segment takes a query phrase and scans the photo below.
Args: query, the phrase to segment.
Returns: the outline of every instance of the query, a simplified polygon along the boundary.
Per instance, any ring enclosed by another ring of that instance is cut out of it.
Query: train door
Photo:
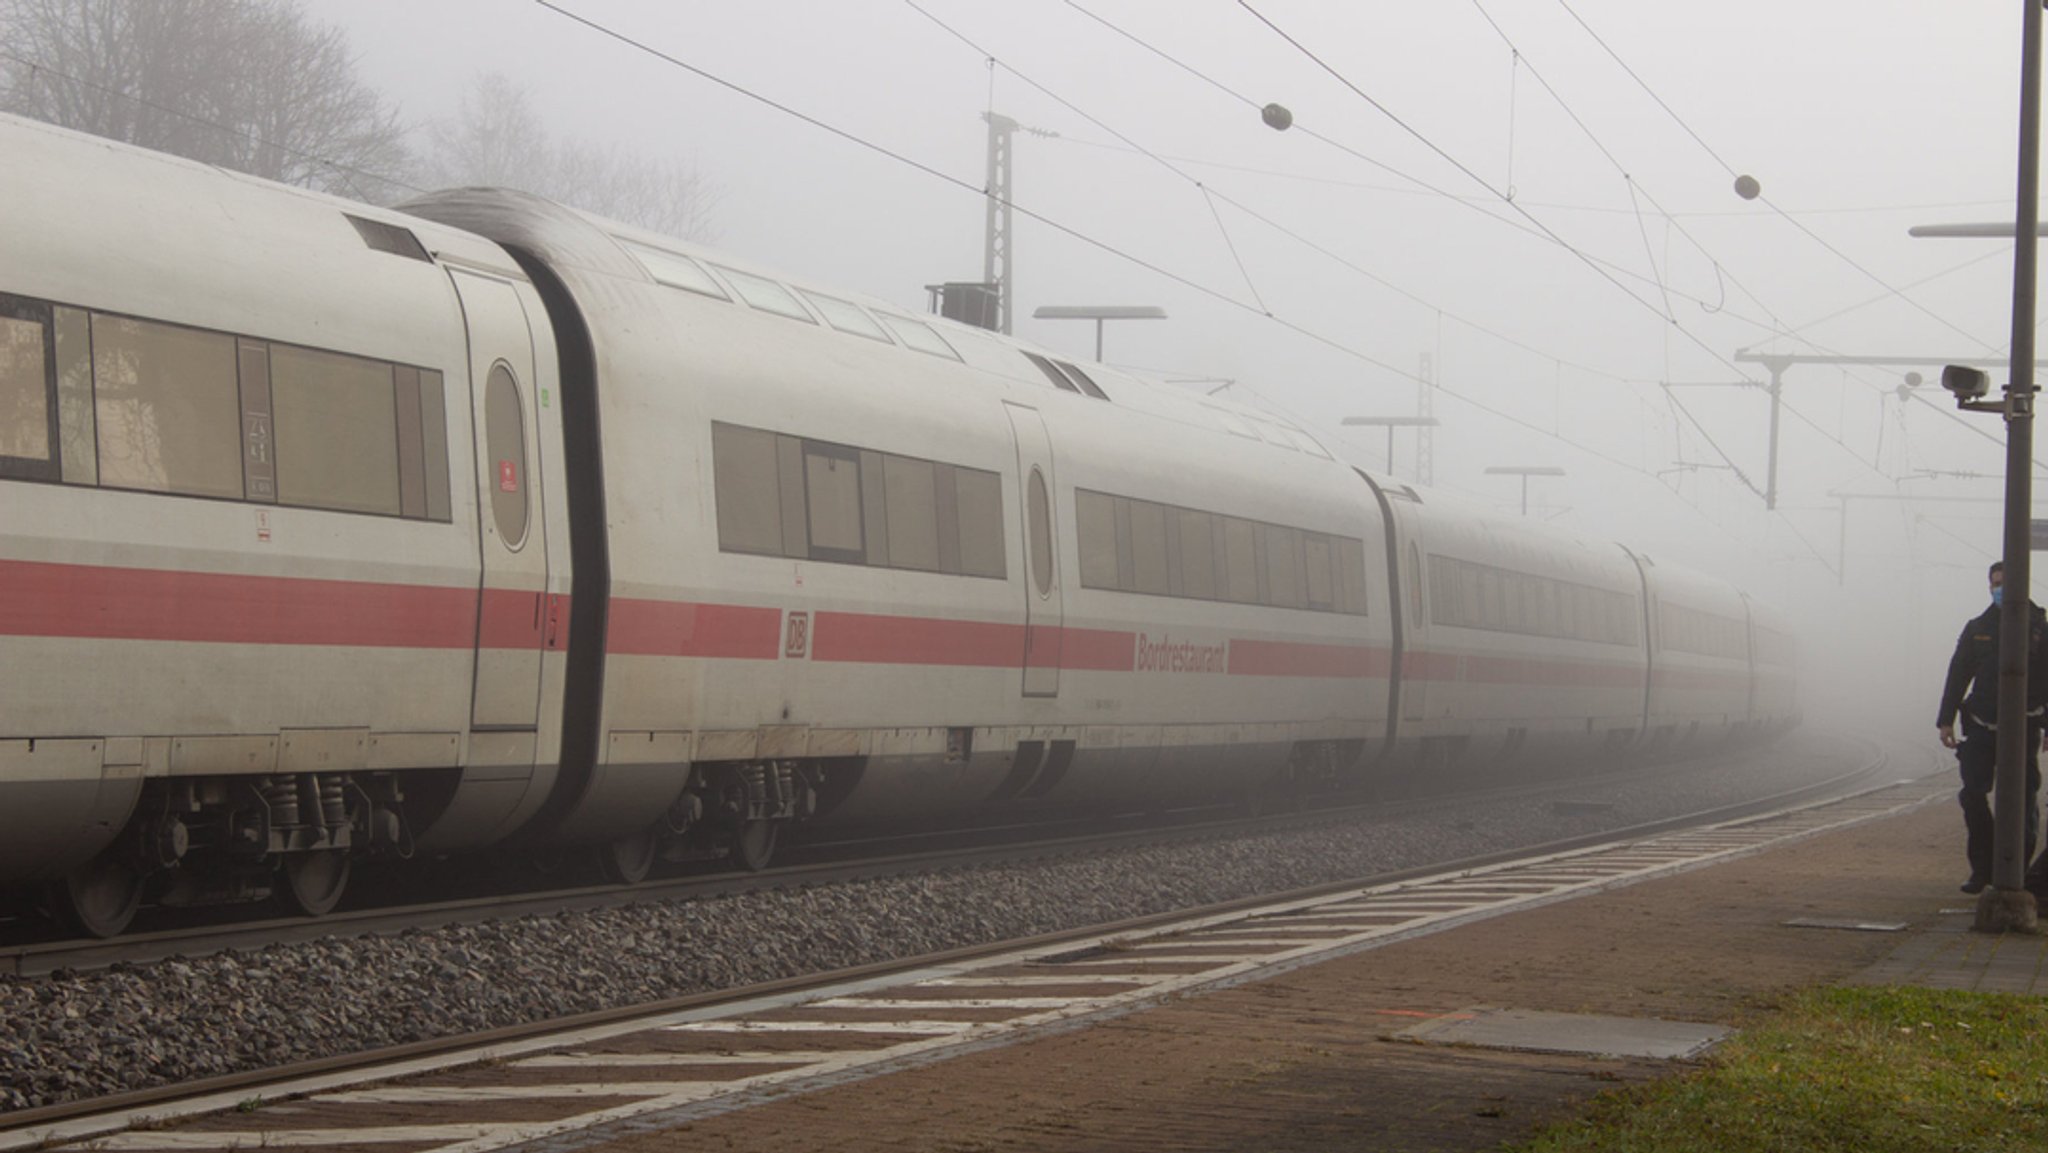
[[[1034,408],[1004,402],[1016,444],[1025,558],[1025,637],[1022,692],[1024,696],[1051,697],[1057,694],[1063,632],[1063,607],[1056,552],[1057,533],[1052,449],[1041,416]]]
[[[470,372],[481,530],[482,575],[478,613],[472,726],[481,730],[531,730],[537,726],[543,652],[548,631],[560,623],[549,620],[547,543],[544,504],[537,495],[538,433],[532,340],[523,306],[510,283],[451,269],[465,312],[470,341]]]
[[[1426,720],[1430,683],[1435,671],[1430,652],[1431,638],[1425,616],[1425,571],[1422,556],[1419,527],[1413,525],[1412,517],[1403,560],[1405,577],[1399,590],[1403,603],[1391,606],[1390,611],[1397,615],[1405,614],[1405,643],[1399,656],[1403,663],[1402,674],[1398,682],[1400,719],[1404,730],[1412,726],[1419,732]]]

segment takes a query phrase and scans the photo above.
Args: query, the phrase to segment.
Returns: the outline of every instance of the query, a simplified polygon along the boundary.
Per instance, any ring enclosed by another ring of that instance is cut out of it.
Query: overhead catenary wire
[[[978,197],[987,194],[983,188],[751,90],[564,7],[555,0],[533,0],[539,6],[609,38],[874,153],[879,154]],[[1270,322],[1333,351],[1405,379],[1417,380],[1416,374],[1281,315],[1260,313],[1258,307],[1044,215],[1026,206],[1013,204],[1011,208],[1051,229],[1228,306],[1264,317]],[[1527,420],[1438,383],[1438,393],[1512,425],[1560,442],[1570,449],[1636,474],[1657,480],[1655,472],[1597,448],[1564,438]],[[1730,460],[1729,466],[1753,492],[1756,486]]]
[[[1401,129],[1479,186],[1501,194],[1468,166],[1410,124],[1265,15],[1248,0],[1238,0],[1239,5],[1280,38]],[[1505,200],[1507,205],[1625,295],[1654,314],[1662,316],[1655,304],[1634,292],[1587,255],[1521,206]],[[1726,366],[1737,376],[1744,375],[1739,367],[1684,326],[1670,321],[1676,329],[1708,356]],[[1715,444],[1715,448],[1740,482],[1759,498],[1766,495],[1733,460]],[[1690,413],[1682,401],[1677,401],[1680,407]]]
[[[1895,296],[1934,321],[1987,348],[1995,346],[1936,313],[1908,295],[1822,237],[1794,215],[1782,209],[1770,197],[1760,197],[1768,208],[1814,242],[1856,271],[1886,290],[1886,299]],[[1697,133],[1565,0],[1559,0],[1560,6],[1587,34],[1707,155],[1731,177],[1738,175],[1736,169]]]

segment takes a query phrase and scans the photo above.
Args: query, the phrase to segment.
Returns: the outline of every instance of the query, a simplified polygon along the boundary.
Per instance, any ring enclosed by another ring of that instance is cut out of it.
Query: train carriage
[[[1647,665],[1642,638],[1642,577],[1623,550],[1586,544],[1564,534],[1473,510],[1448,495],[1380,484],[1392,514],[1407,625],[1399,690],[1400,718],[1396,752],[1401,763],[1515,766],[1563,762],[1622,752],[1634,744],[1643,726]]]
[[[1660,752],[1723,739],[1747,726],[1751,718],[1752,659],[1748,608],[1744,596],[1729,584],[1671,566],[1658,564],[1643,554],[1631,554],[1641,567],[1648,592],[1647,610],[1650,671],[1645,738],[1648,752]]]
[[[474,813],[456,846],[498,839],[525,818],[535,743],[556,736],[539,696],[563,671],[533,620],[545,577],[479,561],[479,486],[546,517],[526,471],[503,474],[472,450],[471,428],[492,405],[472,384],[472,361],[552,367],[550,332],[522,319],[539,302],[501,251],[473,236],[33,124],[8,121],[0,190],[10,218],[0,233],[0,326],[5,332],[4,530],[0,535],[6,626],[0,633],[0,878],[61,877],[59,899],[89,929],[125,923],[146,869],[169,870],[193,850],[232,862],[284,863],[286,890],[311,910],[330,906],[346,876],[347,854],[371,839],[408,844],[438,809]],[[539,469],[559,448],[554,425],[529,410],[507,414],[515,454]],[[471,721],[524,723],[524,755],[484,756]],[[242,869],[179,872],[183,889],[232,890],[247,884]],[[505,332],[485,328],[482,296],[503,315]],[[509,719],[485,713],[499,695],[523,712]],[[527,556],[546,556],[537,531]],[[455,276],[488,288],[457,291]]]

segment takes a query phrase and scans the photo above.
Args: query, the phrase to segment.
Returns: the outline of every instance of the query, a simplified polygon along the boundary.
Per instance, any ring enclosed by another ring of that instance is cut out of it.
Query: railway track
[[[1798,788],[1653,823],[1538,846],[1393,872],[1363,879],[948,952],[459,1036],[93,1100],[27,1110],[0,1118],[0,1150],[107,1133],[146,1118],[230,1108],[257,1099],[294,1095],[482,1059],[504,1061],[562,1044],[562,1037],[587,1037],[659,1018],[719,1016],[731,1004],[798,1003],[825,989],[886,985],[907,973],[980,964],[997,957],[1073,958],[1126,948],[1118,942],[1240,920],[1254,912],[1316,904],[1343,893],[1410,894],[1386,907],[1407,903],[1430,923],[1468,915],[1509,893],[1522,902],[1542,895],[1522,884],[1464,883],[1464,897],[1445,906],[1441,895],[1413,898],[1417,886],[1433,885],[1435,895],[1457,891],[1460,878],[1499,877],[1515,863],[1548,862],[1566,890],[1589,883],[1622,883],[1643,871],[1684,867],[1687,862],[1738,852],[1799,832],[1802,813],[1817,812],[1844,795],[1875,798],[1863,806],[1875,812],[1905,802],[1884,792],[1913,786],[1889,780],[1902,771],[1887,751],[1874,747],[1855,769]],[[1178,949],[1178,961],[1211,956],[1203,947]],[[1581,866],[1604,852],[1610,864],[1588,871]],[[1241,941],[1272,936],[1262,930],[1237,933]]]
[[[878,831],[868,836],[830,836],[795,842],[784,851],[785,864],[756,872],[713,872],[661,877],[634,885],[586,884],[510,892],[492,891],[418,903],[373,903],[320,917],[266,916],[222,921],[219,910],[208,910],[188,923],[108,939],[36,939],[48,929],[37,922],[18,922],[14,940],[0,926],[0,975],[32,976],[134,964],[333,937],[393,934],[448,925],[658,902],[697,899],[954,868],[1022,862],[1133,846],[1289,832],[1364,820],[1387,821],[1482,804],[1522,800],[1593,814],[1604,806],[1597,800],[1572,799],[1617,784],[1639,785],[1713,770],[1725,761],[1690,759],[1658,766],[1384,801],[1362,800],[1319,809],[1246,816],[1214,808],[966,829]],[[1755,750],[1724,759],[1731,764]]]

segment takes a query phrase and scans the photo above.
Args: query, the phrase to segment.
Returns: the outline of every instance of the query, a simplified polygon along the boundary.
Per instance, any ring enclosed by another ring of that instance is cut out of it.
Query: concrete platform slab
[[[1429,1044],[1451,1044],[1529,1052],[1564,1053],[1615,1058],[1688,1059],[1699,1055],[1732,1032],[1727,1027],[1705,1023],[1511,1009],[1475,1007],[1419,1024],[1394,1035],[1399,1039]]]

